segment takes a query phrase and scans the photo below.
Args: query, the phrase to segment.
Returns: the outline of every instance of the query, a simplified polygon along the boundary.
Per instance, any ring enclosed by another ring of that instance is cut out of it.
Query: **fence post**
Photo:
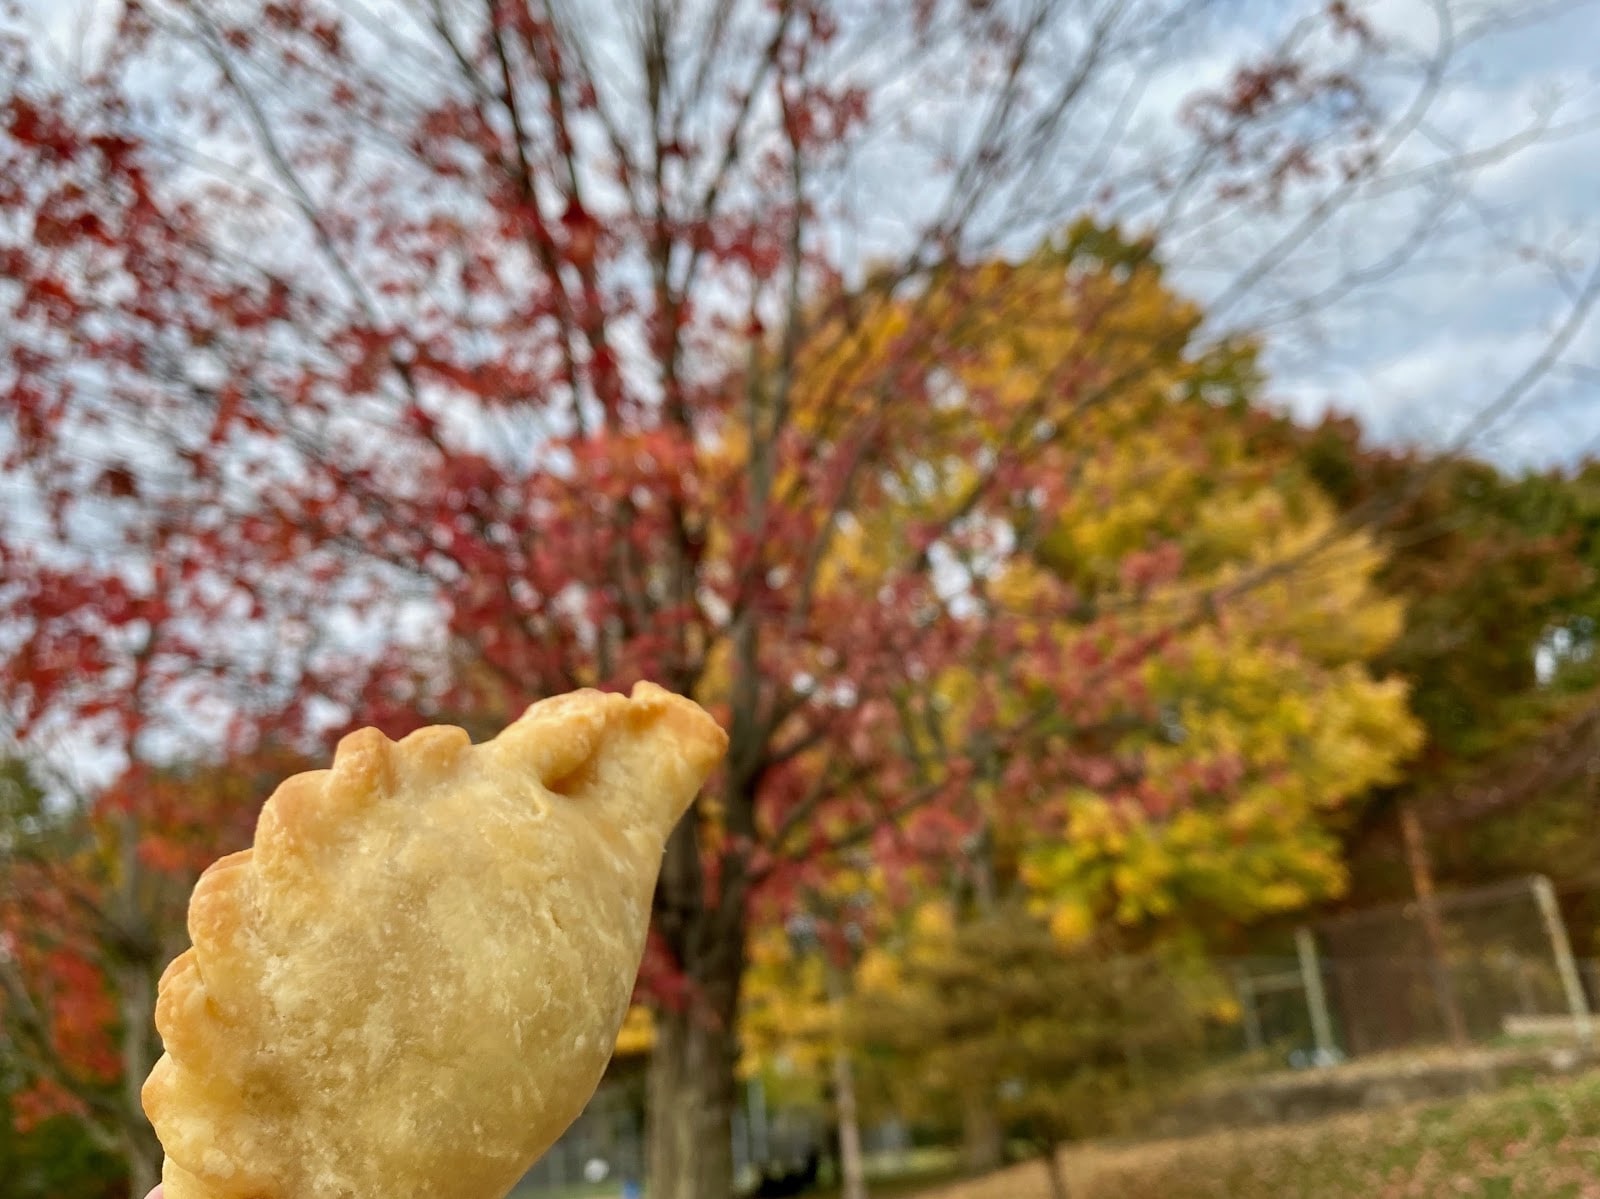
[[[1264,1048],[1264,1044],[1259,1013],[1257,1009],[1253,981],[1243,967],[1235,967],[1233,972],[1237,997],[1239,1002],[1247,1052],[1251,1054],[1258,1053]]]
[[[1330,1018],[1314,936],[1309,928],[1303,926],[1296,931],[1296,942],[1302,978],[1311,1021],[1314,1042],[1320,1064],[1330,1062],[1335,1049]]]
[[[1587,1042],[1593,1037],[1589,1007],[1552,883],[1546,875],[1535,875],[1530,882],[1549,939],[1568,1008],[1574,1022],[1576,1032],[1581,1041]]]

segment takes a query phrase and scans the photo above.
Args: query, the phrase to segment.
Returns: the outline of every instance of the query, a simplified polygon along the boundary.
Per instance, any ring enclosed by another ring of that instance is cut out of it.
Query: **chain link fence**
[[[1388,1053],[1542,1040],[1589,1039],[1591,1010],[1600,999],[1600,959],[1577,957],[1572,945],[1592,946],[1596,929],[1569,929],[1551,882],[1537,876],[1437,896],[1428,904],[1412,902],[1341,914],[1298,929],[1292,955],[1231,958],[1215,963],[1234,994],[1237,1018],[1216,1028],[1209,1055],[1216,1064],[1251,1071],[1307,1069]],[[515,1194],[543,1199],[615,1196],[644,1175],[644,1063],[636,1060],[617,1064],[583,1116],[534,1169]],[[734,1154],[739,1171],[797,1153],[826,1133],[815,1125],[815,1113],[771,1111],[754,1086],[735,1117]],[[869,1147],[903,1146],[904,1130],[864,1129]]]
[[[1295,958],[1244,959],[1228,964],[1240,1010],[1240,1048],[1254,1055],[1267,1054],[1291,1065],[1317,1064],[1386,1052],[1443,1045],[1488,1044],[1537,1037],[1586,1035],[1600,964],[1576,957],[1554,888],[1542,876],[1437,896],[1429,905],[1413,902],[1340,915],[1300,930]]]

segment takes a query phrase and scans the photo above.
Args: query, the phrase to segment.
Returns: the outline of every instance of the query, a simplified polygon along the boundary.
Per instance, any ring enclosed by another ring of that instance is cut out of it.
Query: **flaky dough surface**
[[[192,948],[173,961],[161,981],[156,1020],[167,1050],[144,1085],[143,1104],[165,1148],[165,1199],[500,1199],[582,1111],[608,1062],[638,968],[665,838],[726,749],[726,735],[697,704],[642,683],[628,697],[585,690],[539,702],[493,740],[474,747],[459,728],[426,727],[396,743],[367,728],[341,741],[332,768],[289,778],[263,807],[253,848],[217,861],[198,881],[189,908]]]

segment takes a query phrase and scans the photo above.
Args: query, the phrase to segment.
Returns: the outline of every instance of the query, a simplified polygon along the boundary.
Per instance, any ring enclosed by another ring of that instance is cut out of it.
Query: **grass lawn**
[[[1301,1127],[1218,1134],[1141,1146],[1079,1150],[1066,1162],[1075,1199],[1600,1199],[1600,1073],[1571,1080],[1539,1083],[1441,1104],[1347,1116]],[[1036,1164],[1015,1168],[987,1178],[922,1192],[918,1199],[1047,1199],[1049,1192],[1042,1169]]]

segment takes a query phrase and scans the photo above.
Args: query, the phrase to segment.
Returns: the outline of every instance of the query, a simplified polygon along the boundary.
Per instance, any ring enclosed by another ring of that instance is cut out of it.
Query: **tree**
[[[279,735],[310,745],[357,721],[395,733],[442,712],[492,725],[541,694],[649,677],[716,707],[733,737],[727,770],[672,839],[662,873],[646,981],[656,1007],[650,1171],[657,1199],[726,1194],[738,1008],[753,895],[791,895],[835,848],[869,846],[886,859],[938,849],[965,832],[966,779],[997,754],[1034,762],[1032,723],[1004,721],[990,669],[1025,630],[1004,610],[972,611],[945,593],[941,561],[1003,557],[1002,530],[1060,485],[1031,416],[1041,403],[1074,422],[1173,349],[1130,344],[1111,366],[1069,339],[1030,397],[949,396],[940,383],[959,358],[947,331],[975,322],[1001,329],[1026,295],[962,299],[964,268],[1057,229],[1084,209],[1131,220],[1196,260],[1225,235],[1234,239],[1203,342],[1254,315],[1304,311],[1386,276],[1424,243],[1477,168],[1540,136],[1541,124],[1442,158],[1411,140],[1444,88],[1452,48],[1505,14],[1452,26],[1430,55],[1383,39],[1344,2],[1300,20],[1167,127],[1136,121],[1136,88],[1191,38],[1206,7],[1178,0],[1001,6],[939,0],[860,11],[818,0],[680,5],[644,0],[622,25],[568,2],[428,0],[376,13],[357,0],[132,0],[98,61],[63,79],[23,37],[1,44],[0,263],[4,270],[5,479],[19,501],[0,533],[7,717],[31,747],[65,731],[142,771],[188,754],[226,755]],[[899,753],[899,727],[933,701],[924,680],[965,658],[987,667],[971,681],[968,741],[913,769]],[[1330,275],[1315,255],[1397,195],[1424,218]],[[886,239],[854,184],[875,163],[925,198]],[[1159,636],[1103,627],[1091,683],[1115,695]],[[889,340],[869,347],[852,332],[862,308],[918,296]],[[957,458],[976,466],[958,491],[906,492],[922,464]],[[807,384],[826,404],[798,404],[802,360],[845,370]],[[949,404],[980,419],[971,431],[914,419]],[[1092,688],[1079,679],[1057,697],[1092,726]],[[887,510],[896,536],[859,553]]]
[[[865,1199],[867,1189],[860,1099],[851,1047],[840,1029],[859,957],[874,928],[892,917],[881,878],[869,857],[857,854],[852,864],[833,873],[827,892],[811,890],[783,920],[756,921],[760,931],[752,937],[750,965],[740,1016],[745,1071],[777,1083],[769,1092],[781,1105],[786,1098],[826,1099],[831,1110],[835,1144],[836,1177],[842,1199]]]
[[[1558,809],[1576,778],[1599,711],[1589,645],[1597,597],[1592,466],[1512,477],[1455,449],[1427,453],[1370,446],[1353,420],[1330,417],[1311,430],[1263,412],[1254,419],[1254,443],[1272,453],[1293,453],[1335,501],[1346,518],[1369,524],[1385,554],[1378,580],[1406,603],[1404,628],[1378,662],[1411,680],[1411,704],[1426,734],[1420,751],[1405,773],[1377,792],[1346,833],[1356,903],[1390,898],[1404,886],[1417,900],[1426,944],[1434,960],[1442,1020],[1452,1042],[1464,1046],[1468,1032],[1446,963],[1446,933],[1435,902],[1436,852],[1441,835],[1457,842],[1457,869],[1470,880],[1521,870],[1542,872],[1559,856],[1549,844],[1540,852],[1505,855],[1483,849],[1512,840],[1495,832],[1495,816],[1509,812],[1549,829],[1571,829],[1570,812],[1555,819],[1523,810],[1554,799]],[[1470,828],[1481,852],[1461,853],[1462,832]]]
[[[912,764],[936,762],[947,746],[976,743],[974,678],[1003,671],[1008,683],[993,693],[1002,727],[1029,724],[1056,767],[996,745],[974,779],[985,848],[961,856],[978,908],[1024,892],[1055,908],[1062,930],[1159,922],[1176,914],[1192,928],[1303,907],[1343,888],[1340,833],[1371,789],[1393,782],[1421,739],[1398,671],[1382,671],[1403,628],[1403,606],[1379,586],[1386,560],[1369,532],[1347,527],[1292,445],[1264,446],[1255,435],[1264,389],[1256,345],[1243,338],[1208,344],[1198,339],[1201,311],[1175,293],[1149,243],[1082,221],[1016,263],[988,263],[944,285],[979,311],[1006,312],[1003,329],[975,321],[939,333],[952,350],[942,386],[986,402],[959,409],[958,436],[999,441],[1019,414],[1034,426],[1048,480],[1037,482],[1035,502],[1008,513],[1004,564],[988,571],[969,558],[945,565],[947,584],[990,619],[976,650],[931,679],[939,718],[910,729],[903,742]],[[859,538],[866,558],[913,526],[929,494],[959,496],[974,475],[973,453],[904,463],[899,503],[880,506]],[[1042,404],[1039,373],[1064,360],[1123,372],[1116,391],[1070,421],[1071,405]],[[893,304],[863,317],[860,337],[879,344],[905,323]],[[1088,678],[1094,694],[1063,705],[1061,697]],[[1106,659],[1133,646],[1130,663],[1106,670]]]
[[[159,1179],[161,1153],[140,1106],[139,1089],[161,1051],[152,1026],[157,980],[168,962],[187,945],[185,917],[189,893],[201,869],[221,854],[246,845],[259,803],[294,762],[285,755],[264,754],[225,767],[161,773],[130,771],[86,806],[74,807],[65,796],[50,805],[38,789],[35,802],[5,805],[6,824],[0,830],[0,1015],[18,1085],[10,1104],[18,1128],[42,1127],[59,1117],[74,1117],[99,1152],[121,1160],[131,1193],[142,1197]]]
[[[0,1164],[10,1188],[8,1193],[20,1199],[110,1199],[127,1193],[124,1172],[119,1158],[100,1149],[86,1133],[81,1123],[68,1117],[55,1117],[23,1130],[14,1127],[15,1115],[11,1123],[0,1121]]]
[[[9,1119],[0,1122],[0,1170],[18,1196],[28,1199],[101,1199],[121,1189],[117,1158],[90,1137],[80,1122],[41,1110],[24,1056],[14,1048],[18,1038],[10,1016],[15,1014],[0,989],[0,1103],[4,1103]],[[0,868],[19,847],[47,835],[52,819],[45,791],[23,761],[16,759],[0,762]],[[14,960],[18,945],[9,931],[0,931],[0,972]]]
[[[1021,907],[1010,906],[960,924],[923,920],[924,936],[887,967],[874,970],[854,1003],[850,1032],[868,1054],[893,1060],[896,1090],[906,1110],[925,1114],[955,1108],[966,1093],[977,1092],[995,1104],[1004,1129],[1028,1143],[1045,1167],[1054,1199],[1069,1199],[1057,1154],[1073,1140],[1128,1128],[1128,1121],[1197,1063],[1209,990],[1203,974],[1156,957],[1131,957],[1082,944],[1069,951]]]
[[[986,573],[969,558],[945,564],[946,581],[966,575],[964,603],[1004,615],[967,655],[933,678],[934,719],[907,721],[902,743],[914,769],[933,770],[951,744],[982,747],[974,767],[975,833],[956,863],[959,885],[977,911],[1027,895],[1068,940],[1108,927],[1184,929],[1191,937],[1337,895],[1344,883],[1340,833],[1372,787],[1389,781],[1418,742],[1403,682],[1370,669],[1401,630],[1401,609],[1373,583],[1383,560],[1367,535],[1347,529],[1289,447],[1263,453],[1251,436],[1264,389],[1255,346],[1242,338],[1209,345],[1197,338],[1202,313],[1173,292],[1149,243],[1082,221],[1019,261],[988,263],[940,284],[978,312],[1004,313],[993,322],[953,315],[932,298],[951,357],[941,383],[946,392],[984,398],[955,410],[953,437],[973,437],[975,449],[904,462],[896,502],[880,506],[854,540],[866,562],[914,526],[930,495],[958,497],[970,483],[985,440],[1003,441],[1008,423],[1029,421],[1041,439],[1036,505],[1007,515],[1011,552],[1003,569]],[[1062,361],[1093,362],[1121,375],[1117,392],[1076,413],[1071,401],[1041,402],[1040,376]],[[1003,672],[1007,685],[992,693],[1002,727],[1033,726],[1037,756],[991,742],[966,724],[986,700],[974,694],[974,675]],[[993,1169],[1002,1149],[990,1097],[971,1090],[963,1124],[969,1170]],[[887,343],[908,323],[904,302],[868,308],[855,326],[866,345]],[[810,378],[839,375],[802,359],[802,417]],[[1115,666],[1116,646],[1137,647]]]
[[[1036,842],[1023,854],[1022,870],[1036,898],[1054,904],[1059,930],[1091,930],[1106,918],[1127,926],[1146,922],[1215,931],[1341,894],[1345,884],[1342,836],[1375,790],[1396,781],[1422,740],[1408,707],[1409,682],[1388,655],[1402,628],[1403,606],[1381,588],[1385,558],[1368,533],[1342,529],[1332,504],[1291,458],[1261,453],[1248,444],[1249,411],[1191,403],[1137,418],[1142,427],[1111,439],[1116,445],[1040,545],[1036,569],[1075,579],[1091,605],[1137,610],[1146,619],[1190,611],[1197,597],[1229,597],[1210,620],[1189,622],[1140,676],[1159,719],[1124,733],[1112,745],[1125,774],[1137,763],[1138,805],[1086,785],[1033,809],[1035,816],[1054,811],[1063,835],[1055,844]],[[1134,545],[1161,567],[1131,576],[1123,564]]]
[[[1547,868],[1564,857],[1574,875],[1592,870],[1593,859],[1580,851],[1576,862],[1554,844],[1532,847],[1520,835],[1508,841],[1493,832],[1502,819],[1543,826],[1552,833],[1571,824],[1555,817],[1573,786],[1581,789],[1600,696],[1592,636],[1600,611],[1600,473],[1593,464],[1516,476],[1469,457],[1392,451],[1366,444],[1352,421],[1331,420],[1308,432],[1279,423],[1263,437],[1286,437],[1345,511],[1373,508],[1377,535],[1386,552],[1378,580],[1407,604],[1404,629],[1380,662],[1412,680],[1412,705],[1426,732],[1426,742],[1405,775],[1380,795],[1351,831],[1351,848],[1361,892],[1369,900],[1390,898],[1403,882],[1385,867],[1395,824],[1406,820],[1448,857],[1444,868],[1463,877]],[[1432,850],[1411,871],[1414,890],[1419,870],[1432,874]],[[1525,847],[1502,858],[1491,847],[1496,841]]]

